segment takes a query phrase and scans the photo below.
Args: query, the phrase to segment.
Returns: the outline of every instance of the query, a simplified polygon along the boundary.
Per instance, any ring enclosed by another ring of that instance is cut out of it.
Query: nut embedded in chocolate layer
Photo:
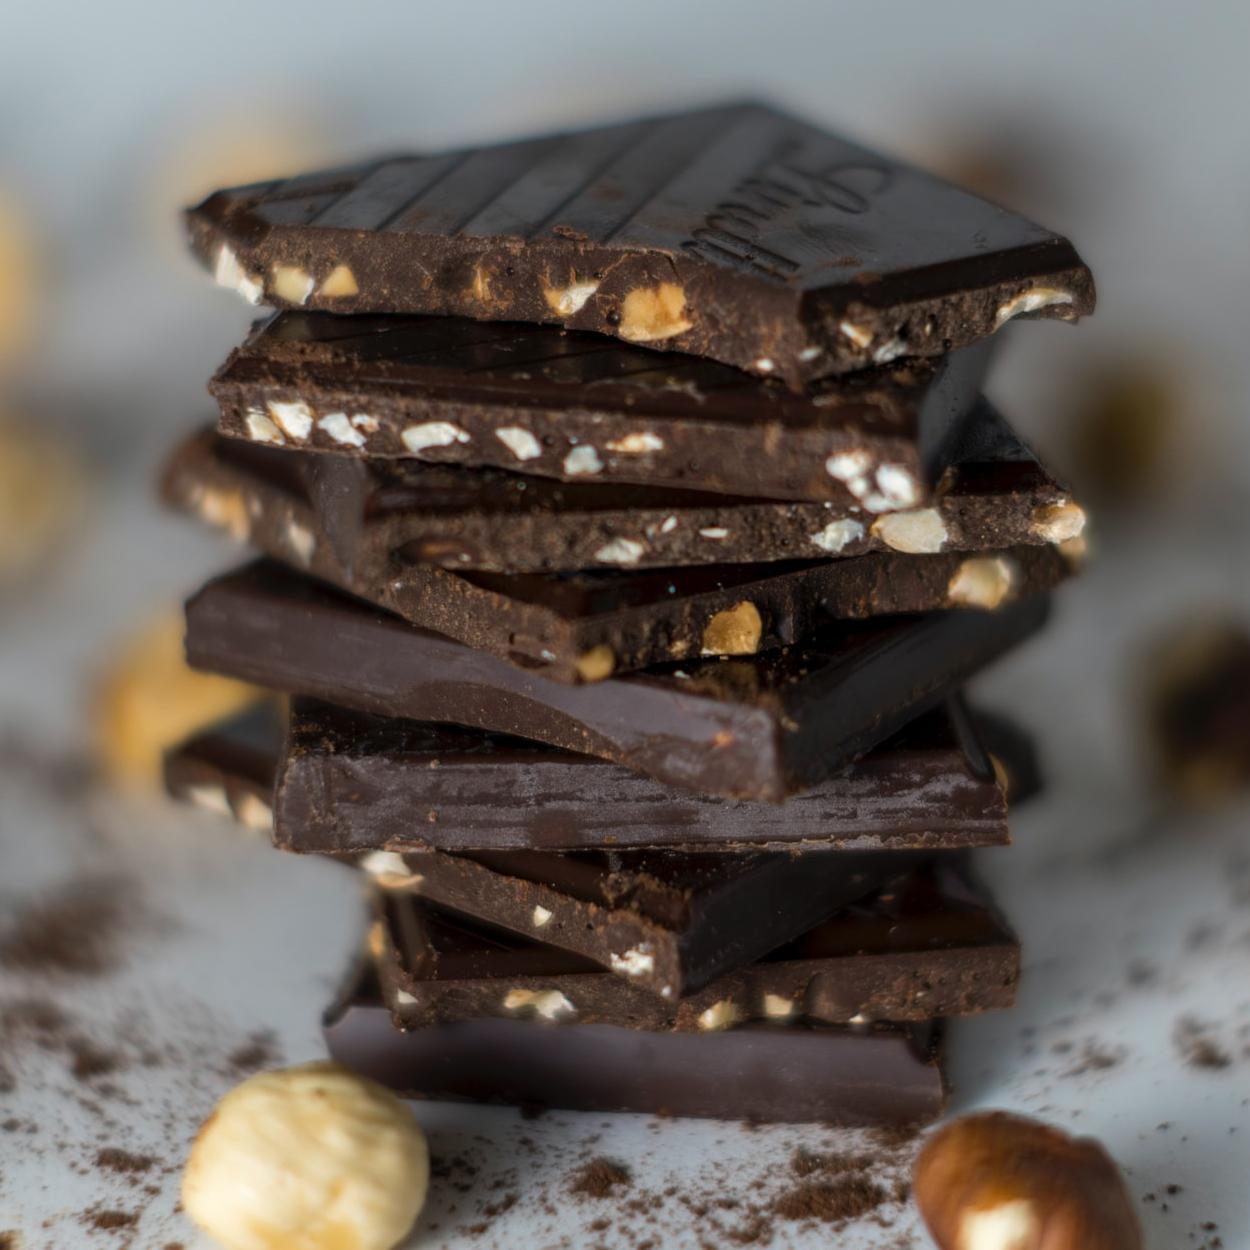
[[[1090,1138],[1075,1138],[1039,1122],[1000,1111],[964,1117],[944,1127],[927,1143],[916,1161],[913,1177],[915,1201],[940,1250],[1141,1250],[1141,1230],[1118,1168],[1102,1146]]]

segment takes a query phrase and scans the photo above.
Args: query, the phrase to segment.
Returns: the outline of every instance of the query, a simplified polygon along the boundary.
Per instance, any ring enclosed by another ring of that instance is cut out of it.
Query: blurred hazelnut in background
[[[35,241],[26,215],[20,210],[17,199],[0,186],[0,377],[13,367],[30,337],[36,298],[37,257]]]

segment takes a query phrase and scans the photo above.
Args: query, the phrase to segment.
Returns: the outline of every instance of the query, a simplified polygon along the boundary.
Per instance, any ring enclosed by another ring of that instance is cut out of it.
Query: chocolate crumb
[[[118,1210],[94,1208],[83,1213],[81,1219],[86,1226],[94,1230],[105,1231],[124,1231],[136,1228],[139,1216],[135,1213]]]
[[[20,1238],[18,1233],[12,1229],[8,1231],[0,1231],[0,1250],[20,1250]]]
[[[569,1186],[569,1192],[598,1199],[610,1197],[618,1188],[632,1185],[631,1175],[625,1167],[603,1156],[598,1156],[585,1163],[574,1175]]]
[[[153,1156],[134,1154],[116,1147],[107,1147],[98,1151],[95,1160],[97,1167],[110,1171],[125,1174],[143,1173],[149,1171],[158,1162]]]
[[[790,1220],[817,1220],[827,1223],[842,1224],[870,1213],[890,1200],[887,1191],[863,1174],[853,1174],[832,1180],[808,1181],[776,1200],[773,1209],[777,1215]]]
[[[1175,1026],[1174,1041],[1184,1061],[1191,1067],[1196,1069],[1217,1070],[1231,1066],[1232,1058],[1209,1034],[1210,1026],[1192,1017],[1187,1016],[1180,1019]]]

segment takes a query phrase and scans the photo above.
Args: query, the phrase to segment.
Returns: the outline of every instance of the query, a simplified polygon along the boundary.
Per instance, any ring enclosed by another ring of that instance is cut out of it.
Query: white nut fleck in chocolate
[[[337,442],[346,446],[363,447],[366,441],[364,436],[344,412],[332,412],[322,417],[316,423],[317,427]]]
[[[711,540],[722,540],[728,537],[730,532],[726,527],[720,526],[701,527],[698,532],[701,537]]]
[[[234,290],[251,304],[259,305],[263,294],[263,283],[260,277],[248,273],[242,266],[234,250],[224,243],[218,249],[214,270],[214,279],[217,284]]]
[[[761,357],[753,361],[753,367],[756,371],[767,374],[775,370],[775,363],[770,357]]]
[[[247,409],[245,416],[245,427],[249,438],[253,441],[280,445],[285,442],[282,432],[266,414],[257,408]]]
[[[429,448],[447,446],[458,443],[463,444],[471,441],[469,434],[459,426],[447,421],[432,421],[408,427],[401,433],[401,439],[408,451],[417,454]]]
[[[343,298],[358,295],[358,286],[354,273],[348,265],[341,263],[333,268],[320,285],[318,293],[322,298]]]
[[[880,466],[876,471],[875,475],[877,490],[887,501],[886,507],[900,509],[912,507],[918,500],[920,496],[918,483],[912,473],[901,466],[887,463]],[[866,506],[875,511],[885,510],[865,500]]]
[[[662,535],[670,533],[678,527],[678,520],[676,516],[670,515],[660,524],[659,531]]]
[[[617,537],[599,548],[594,554],[594,558],[597,562],[619,565],[636,565],[647,549],[644,544],[629,538]]]
[[[952,605],[990,610],[996,609],[1013,591],[1016,579],[1015,567],[1007,558],[997,557],[972,557],[963,561],[950,580],[947,593],[948,600]]]
[[[1072,500],[1064,500],[1059,503],[1041,506],[1034,510],[1031,519],[1031,528],[1034,534],[1048,542],[1059,544],[1081,536],[1086,523],[1086,515],[1083,509]]]
[[[530,919],[534,928],[542,928],[546,926],[552,918],[553,914],[550,910],[540,905],[535,905]]]
[[[1074,302],[1074,295],[1069,291],[1058,288],[1043,286],[1036,286],[1019,293],[999,306],[996,312],[994,328],[998,329],[1008,321],[1017,316],[1038,311],[1048,307],[1070,305]]]
[[[736,1004],[730,999],[718,1001],[703,1011],[697,1018],[698,1029],[705,1031],[717,1031],[729,1028],[739,1021],[741,1014]]]
[[[321,1062],[252,1076],[225,1096],[201,1128],[191,1148],[182,1182],[181,1201],[188,1216],[225,1250],[390,1250],[406,1238],[425,1202],[430,1163],[425,1137],[409,1109],[390,1091],[335,1064]]]
[[[615,453],[626,454],[641,454],[663,450],[665,443],[660,437],[650,432],[632,432],[606,443],[607,450]]]
[[[314,288],[314,279],[306,270],[297,266],[275,264],[271,268],[270,293],[291,304],[302,305],[306,303]]]
[[[594,447],[588,444],[576,446],[570,450],[563,460],[563,471],[570,476],[597,475],[603,468],[603,463]]]
[[[621,337],[630,342],[646,342],[667,339],[692,329],[693,322],[685,315],[686,303],[684,289],[676,283],[664,282],[655,287],[634,289],[628,292],[622,303],[618,332]]]
[[[873,331],[869,328],[844,319],[840,321],[838,327],[839,333],[849,340],[854,346],[861,350],[866,350],[871,344],[873,337]]]
[[[701,645],[703,655],[745,655],[754,654],[758,651],[763,631],[763,622],[759,611],[755,604],[747,599],[715,614],[707,624],[702,634]]]
[[[352,415],[351,422],[354,427],[368,434],[376,433],[379,428],[379,423],[377,419],[368,414],[357,413]]]
[[[224,531],[237,541],[246,541],[250,534],[251,522],[247,503],[239,490],[221,490],[205,487],[194,496],[194,506],[199,517],[207,524]]]
[[[538,458],[542,452],[541,444],[532,432],[519,426],[508,426],[495,429],[495,435],[519,461],[526,461]]]
[[[250,792],[244,792],[236,801],[234,807],[235,818],[247,829],[260,833],[271,833],[273,828],[273,815],[271,807],[258,796]]]
[[[801,350],[798,355],[799,362],[808,363],[816,359],[822,354],[823,348],[815,345],[809,345]]]
[[[315,536],[312,531],[292,518],[288,523],[286,529],[286,540],[288,548],[292,552],[299,564],[306,568],[310,565],[315,550],[316,542]]]
[[[609,965],[612,971],[631,977],[647,975],[654,971],[654,957],[649,943],[643,943],[635,947],[630,948],[620,955],[612,951],[609,955]]]
[[[871,533],[894,550],[911,554],[927,554],[940,552],[949,535],[940,512],[934,508],[925,508],[911,511],[888,513],[878,518],[872,523]]]
[[[389,851],[374,851],[364,856],[360,861],[360,867],[374,879],[377,885],[385,889],[406,889],[418,886],[424,880],[421,874],[412,873],[402,855]]]
[[[896,336],[873,351],[872,359],[875,364],[882,365],[889,363],[905,355],[907,351],[907,342],[900,337]]]
[[[230,819],[234,819],[234,814],[223,786],[211,784],[189,786],[185,792],[186,798],[193,806]]]
[[[417,997],[406,991],[401,989],[397,989],[393,992],[396,1003],[402,1006],[412,1006],[417,1005],[418,1001]]]
[[[864,477],[871,465],[871,457],[868,452],[861,449],[834,453],[827,458],[825,465],[828,474],[838,480],[848,484],[853,480]]]
[[[860,540],[864,534],[864,527],[861,522],[848,518],[843,518],[829,523],[820,531],[811,536],[811,542],[820,549],[831,554],[835,554],[843,550],[848,544]]]
[[[597,281],[575,281],[563,287],[543,286],[543,295],[547,304],[556,315],[562,317],[570,317],[579,312],[598,289],[599,285]]]
[[[272,400],[267,402],[266,406],[270,415],[287,436],[297,441],[305,441],[311,432],[313,421],[313,414],[308,404],[301,400],[287,401]]]
[[[790,1019],[797,1011],[797,1003],[790,998],[770,992],[766,992],[763,997],[763,1013],[766,1018],[772,1020]]]
[[[576,1014],[576,1008],[570,999],[559,990],[533,990],[522,988],[515,988],[508,991],[503,1000],[502,1006],[505,1011],[517,1013],[533,1013],[545,1019],[553,1021]]]

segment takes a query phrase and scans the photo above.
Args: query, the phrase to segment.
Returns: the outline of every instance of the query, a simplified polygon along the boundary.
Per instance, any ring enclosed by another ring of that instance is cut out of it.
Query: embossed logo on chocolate
[[[861,216],[871,208],[872,200],[888,187],[894,175],[888,167],[869,161],[841,161],[819,168],[807,168],[792,154],[787,152],[739,183],[731,197],[717,204],[682,247],[710,259],[785,280],[801,269],[801,262],[781,252],[774,242],[765,247],[760,238],[783,228],[800,230],[816,243],[826,225],[835,225],[841,217]],[[849,256],[842,263],[856,263]]]

